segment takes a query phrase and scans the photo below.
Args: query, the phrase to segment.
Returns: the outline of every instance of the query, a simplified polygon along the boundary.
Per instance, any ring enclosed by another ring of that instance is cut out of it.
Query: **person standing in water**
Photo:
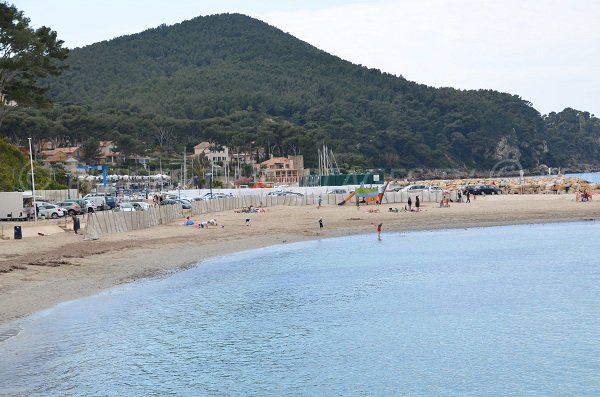
[[[381,239],[382,223],[379,223],[377,226],[378,240],[382,240]]]

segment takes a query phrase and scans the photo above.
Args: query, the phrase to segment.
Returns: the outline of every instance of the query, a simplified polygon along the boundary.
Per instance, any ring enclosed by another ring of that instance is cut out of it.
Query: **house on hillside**
[[[309,174],[309,170],[304,168],[303,155],[290,156],[286,157],[274,157],[264,161],[259,164],[254,165],[256,177],[255,182],[270,182],[275,183],[298,184],[300,177],[305,176]]]
[[[123,162],[126,158],[126,156],[118,152],[116,145],[111,141],[99,141],[99,154],[97,157],[98,163],[99,165],[108,164],[115,164]]]
[[[76,172],[79,162],[81,154],[81,148],[76,146],[72,147],[57,148],[50,144],[44,144],[41,153],[42,161],[45,165],[49,166],[53,164],[60,163],[64,164],[67,171],[72,172]],[[52,147],[52,149],[43,149],[48,147]]]
[[[252,164],[253,160],[251,153],[243,152],[236,153],[226,146],[220,146],[206,142],[202,142],[194,147],[194,155],[195,157],[203,155],[213,164],[234,164],[238,162],[241,164]]]
[[[230,161],[229,154],[229,148],[226,146],[218,146],[214,144],[207,142],[202,142],[194,147],[194,156],[198,156],[203,155],[213,164],[221,163],[222,164],[226,163]]]
[[[144,168],[146,168],[152,159],[153,158],[146,156],[132,155],[127,157],[127,160],[133,162],[133,163],[143,165]]]

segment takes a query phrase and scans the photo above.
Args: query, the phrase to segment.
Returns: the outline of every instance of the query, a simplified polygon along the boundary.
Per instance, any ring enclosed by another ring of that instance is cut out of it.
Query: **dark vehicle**
[[[113,209],[116,207],[117,201],[116,203],[116,198],[113,196],[106,196],[105,199],[107,206],[108,204],[109,209]]]
[[[192,207],[191,202],[187,201],[189,200],[179,199],[175,199],[174,201],[181,204],[183,209],[191,209]]]
[[[462,186],[460,189],[460,190],[462,194],[466,194],[467,192],[467,190],[470,194],[474,194],[474,192],[477,186],[473,185],[468,185],[466,186]]]
[[[497,186],[493,185],[480,185],[476,186],[473,192],[473,194],[478,195],[487,194],[485,195],[492,194],[501,194],[502,192]]]

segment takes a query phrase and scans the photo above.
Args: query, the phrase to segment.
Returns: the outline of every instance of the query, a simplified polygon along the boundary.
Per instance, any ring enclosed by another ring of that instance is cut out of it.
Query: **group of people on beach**
[[[197,222],[197,223],[188,216],[187,216],[183,222],[183,226],[194,226],[200,229],[207,228],[209,227],[207,226],[218,226],[217,220],[213,218],[209,220],[202,222]]]
[[[579,202],[585,202],[592,201],[592,192],[586,190],[582,192],[581,191],[577,191],[576,194],[576,201]]]

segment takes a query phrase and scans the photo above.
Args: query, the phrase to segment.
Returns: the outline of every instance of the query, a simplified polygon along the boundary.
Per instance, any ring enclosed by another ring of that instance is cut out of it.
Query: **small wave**
[[[6,329],[0,328],[0,343],[18,335],[22,330],[19,328],[11,327],[13,328],[8,328]]]

